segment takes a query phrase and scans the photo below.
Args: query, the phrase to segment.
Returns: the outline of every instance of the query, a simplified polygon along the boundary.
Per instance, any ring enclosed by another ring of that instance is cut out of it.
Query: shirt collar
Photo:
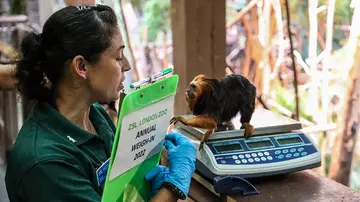
[[[108,124],[99,111],[92,105],[90,109],[90,113],[89,115],[92,122],[98,134],[99,135],[95,135],[90,133],[73,123],[60,114],[59,111],[49,104],[40,102],[35,105],[34,111],[34,115],[40,120],[40,124],[42,124],[46,127],[50,128],[56,133],[62,136],[70,141],[76,145],[80,145],[84,143],[93,138],[103,139],[104,132],[110,132],[109,128],[106,127]]]

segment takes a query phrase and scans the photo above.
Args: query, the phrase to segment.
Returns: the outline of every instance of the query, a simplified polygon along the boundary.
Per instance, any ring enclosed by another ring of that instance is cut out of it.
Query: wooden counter
[[[257,189],[261,193],[258,195],[252,195],[244,196],[240,193],[227,196],[226,199],[222,198],[222,201],[240,201],[244,202],[248,201],[255,202],[261,201],[272,202],[283,202],[314,201],[324,201],[329,202],[333,201],[335,202],[360,201],[360,192],[354,191],[347,187],[328,178],[320,176],[311,170],[304,171],[288,174],[249,180]],[[198,175],[194,174],[189,194],[189,198],[194,201],[202,202],[203,201],[220,201],[219,196],[214,193],[210,184]]]

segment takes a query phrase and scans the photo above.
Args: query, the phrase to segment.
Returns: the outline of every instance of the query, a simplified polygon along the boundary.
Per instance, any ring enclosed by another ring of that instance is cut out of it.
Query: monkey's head
[[[190,111],[196,114],[199,114],[203,112],[207,108],[218,99],[217,93],[218,94],[220,90],[218,90],[219,86],[219,84],[218,80],[209,78],[203,74],[199,74],[201,75],[196,76],[189,84],[186,90],[186,100],[188,104]]]

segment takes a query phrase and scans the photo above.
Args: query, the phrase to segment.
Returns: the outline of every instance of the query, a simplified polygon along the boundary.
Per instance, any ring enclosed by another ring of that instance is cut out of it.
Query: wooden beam
[[[0,16],[0,23],[21,23],[26,22],[28,21],[28,17],[25,15],[14,15],[10,16]]]
[[[230,28],[233,25],[241,20],[243,16],[257,4],[258,0],[253,0],[250,2],[239,12],[237,14],[230,22],[226,24],[226,28]]]
[[[187,1],[171,0],[171,10],[173,41],[173,53],[174,73],[178,74],[180,78],[177,95],[175,99],[175,114],[184,114],[189,113],[187,108],[184,94],[186,87],[189,83],[196,75],[201,74],[220,79],[224,77],[225,73],[225,46],[225,1],[215,0],[199,0]]]

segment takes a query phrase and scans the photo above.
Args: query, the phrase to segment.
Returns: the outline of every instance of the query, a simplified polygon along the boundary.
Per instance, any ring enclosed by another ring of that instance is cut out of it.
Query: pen
[[[161,71],[157,73],[152,76],[152,80],[154,80],[171,72],[172,72],[172,68],[168,68],[166,69]]]
[[[136,88],[142,85],[143,84],[148,83],[150,81],[150,77],[148,77],[144,79],[136,82],[130,85],[130,88]]]
[[[170,73],[172,72],[172,68],[168,68],[166,69],[161,71],[155,74],[150,77],[148,77],[142,80],[136,82],[130,85],[130,88],[136,88],[146,83],[148,83],[160,77]]]

